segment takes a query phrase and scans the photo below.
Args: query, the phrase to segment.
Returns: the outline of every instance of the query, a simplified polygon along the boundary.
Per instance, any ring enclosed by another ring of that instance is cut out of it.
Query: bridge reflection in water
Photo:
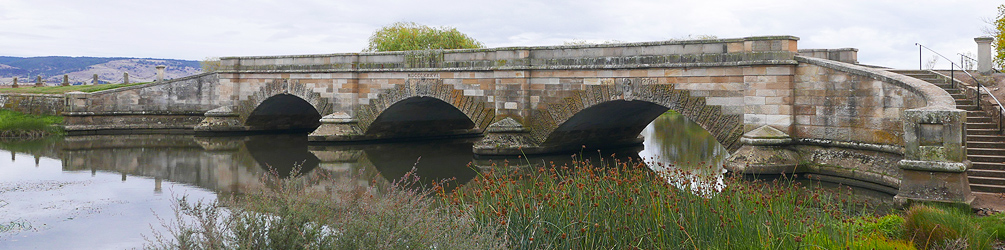
[[[67,137],[61,141],[44,142],[30,150],[10,144],[0,144],[0,148],[40,156],[61,159],[64,171],[104,171],[121,173],[125,181],[130,175],[150,177],[158,180],[152,189],[159,191],[162,180],[192,185],[222,193],[241,193],[265,187],[260,178],[272,170],[284,178],[295,170],[304,175],[325,175],[343,181],[354,181],[362,185],[373,183],[384,185],[399,179],[414,168],[420,179],[418,184],[427,186],[436,181],[451,180],[447,188],[454,188],[475,178],[480,171],[504,166],[521,167],[560,166],[571,163],[575,158],[568,154],[522,158],[490,158],[478,157],[471,152],[471,146],[478,138],[467,139],[352,145],[308,145],[307,136],[300,134],[213,137],[202,137],[183,135],[100,135]],[[720,184],[723,172],[720,162],[728,156],[727,151],[705,130],[677,114],[669,113],[655,120],[642,134],[645,139],[645,148],[640,146],[582,153],[576,159],[588,159],[598,164],[602,155],[607,163],[644,160],[656,170],[664,170],[671,165],[700,174],[688,178],[700,177]]]

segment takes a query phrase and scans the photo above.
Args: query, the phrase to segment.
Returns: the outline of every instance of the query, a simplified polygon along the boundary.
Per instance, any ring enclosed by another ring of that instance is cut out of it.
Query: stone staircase
[[[946,80],[931,72],[915,70],[897,70],[892,72],[916,78],[936,85],[944,89],[954,97],[958,109],[967,110],[966,130],[967,156],[972,163],[972,167],[966,171],[972,192],[999,193],[1005,193],[1005,136],[1000,135],[997,122],[996,124],[988,113],[979,109],[974,100],[968,99],[961,89],[956,89]]]

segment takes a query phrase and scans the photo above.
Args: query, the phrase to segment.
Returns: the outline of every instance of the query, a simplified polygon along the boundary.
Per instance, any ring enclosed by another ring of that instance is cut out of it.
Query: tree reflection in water
[[[728,151],[705,129],[676,112],[671,110],[660,116],[646,127],[642,133],[645,137],[644,150],[638,154],[654,171],[665,173],[669,181],[680,188],[695,190],[719,191],[724,187],[723,180],[724,169],[721,164],[729,155]]]

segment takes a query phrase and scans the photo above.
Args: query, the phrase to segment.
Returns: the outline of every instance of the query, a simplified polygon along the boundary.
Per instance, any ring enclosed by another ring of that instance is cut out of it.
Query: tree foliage
[[[203,60],[199,62],[203,73],[204,72],[205,73],[218,71],[222,65],[220,58],[216,57],[207,57]]]
[[[411,22],[398,22],[385,26],[373,33],[369,39],[368,46],[363,52],[396,51],[418,50],[433,49],[462,49],[483,48],[484,44],[451,27],[432,27]]]
[[[996,66],[1000,69],[1005,68],[1005,4],[998,6],[998,14],[996,18],[991,23],[993,27],[992,28],[989,33],[994,37],[994,41],[992,44],[994,48],[995,52],[995,57],[994,62]]]

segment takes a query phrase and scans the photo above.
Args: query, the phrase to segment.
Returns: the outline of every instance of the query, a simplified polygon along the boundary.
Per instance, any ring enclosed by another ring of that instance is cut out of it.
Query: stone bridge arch
[[[586,85],[583,90],[578,90],[557,102],[547,103],[545,108],[534,111],[526,122],[530,140],[546,151],[562,150],[559,148],[578,149],[581,145],[577,140],[582,141],[584,137],[598,135],[580,134],[566,134],[574,126],[589,126],[582,123],[589,123],[588,119],[617,119],[618,115],[623,117],[620,122],[638,124],[626,124],[622,131],[597,131],[604,136],[627,136],[626,140],[632,140],[654,119],[667,110],[677,111],[712,134],[718,142],[731,152],[735,151],[741,146],[740,139],[743,133],[743,116],[741,112],[725,113],[722,106],[706,104],[706,97],[691,96],[691,90],[676,89],[674,84],[667,84],[663,78],[636,78],[616,78],[601,85]],[[589,112],[594,112],[604,117],[582,117]],[[630,117],[631,114],[645,117]],[[609,121],[606,125],[614,124]]]
[[[490,125],[494,117],[494,109],[488,107],[477,97],[465,96],[462,90],[455,89],[453,85],[446,84],[440,79],[409,79],[403,84],[399,84],[389,89],[383,90],[373,99],[369,100],[369,104],[358,105],[353,116],[356,121],[355,129],[359,135],[374,137],[375,123],[381,122],[382,115],[388,115],[389,110],[393,110],[396,104],[429,98],[434,99],[457,110],[473,123],[473,128],[480,132]],[[390,139],[395,136],[380,135],[378,139]]]
[[[332,113],[332,105],[328,98],[323,98],[319,93],[315,92],[305,84],[301,84],[299,80],[281,79],[275,79],[264,86],[245,100],[241,101],[236,105],[235,110],[239,123],[244,126],[249,126],[253,115],[264,108],[263,104],[267,104],[271,101],[276,101],[283,98],[287,102],[292,102],[297,103],[291,98],[296,98],[310,105],[317,113],[319,118],[324,115]]]

